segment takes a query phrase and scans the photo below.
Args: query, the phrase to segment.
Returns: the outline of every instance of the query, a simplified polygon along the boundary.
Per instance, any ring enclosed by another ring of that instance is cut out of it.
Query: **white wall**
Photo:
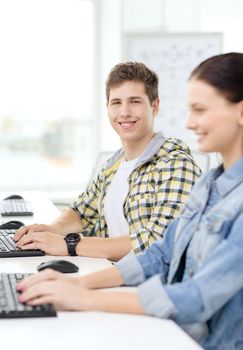
[[[102,93],[101,106],[102,115],[100,122],[100,128],[101,138],[100,147],[101,151],[114,150],[120,147],[120,141],[118,137],[110,126],[107,115],[105,101],[105,92],[104,87],[106,78],[109,72],[114,65],[124,60],[123,42],[125,33],[130,31],[149,30],[161,30],[163,26],[163,1],[159,0],[150,0],[149,2],[145,0],[101,0],[102,7],[101,18],[102,47],[101,70],[101,85],[100,92]]]
[[[105,102],[104,86],[106,77],[110,69],[117,63],[125,60],[124,55],[124,40],[126,33],[131,32],[157,31],[182,32],[222,32],[224,37],[223,47],[223,51],[243,51],[243,28],[242,24],[243,10],[243,0],[238,0],[149,0],[100,0],[102,10],[101,15],[102,42],[101,77],[101,81],[100,94],[101,92],[100,105],[101,115],[97,116],[100,118],[100,151],[116,150],[120,145],[119,139],[109,125],[106,111]]]

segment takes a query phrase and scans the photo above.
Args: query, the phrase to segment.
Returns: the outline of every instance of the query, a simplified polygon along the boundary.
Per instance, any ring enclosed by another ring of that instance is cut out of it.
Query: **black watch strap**
[[[65,242],[66,241],[68,253],[71,256],[77,256],[76,252],[76,248],[77,244],[81,241],[81,237],[80,234],[76,233],[68,233],[64,238]]]

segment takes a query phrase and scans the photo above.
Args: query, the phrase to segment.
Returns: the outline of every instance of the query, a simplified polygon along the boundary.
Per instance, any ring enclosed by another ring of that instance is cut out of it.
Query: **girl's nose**
[[[186,128],[189,129],[193,130],[195,129],[197,125],[196,120],[193,116],[192,113],[190,113],[187,118],[186,124]]]

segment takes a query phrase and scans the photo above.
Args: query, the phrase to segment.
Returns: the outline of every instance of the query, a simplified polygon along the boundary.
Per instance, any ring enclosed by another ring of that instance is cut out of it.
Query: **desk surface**
[[[58,312],[58,317],[52,318],[8,319],[0,319],[0,327],[1,341],[1,348],[9,346],[27,350],[39,350],[48,349],[52,346],[57,346],[59,350],[68,350],[69,346],[80,348],[87,350],[128,350],[132,349],[147,350],[151,347],[154,349],[175,350],[198,350],[203,349],[197,344],[183,331],[172,321],[157,319],[152,317],[113,313],[91,312]],[[0,259],[0,272],[36,272],[37,265],[44,261],[56,259],[65,259],[73,262],[79,266],[79,272],[71,275],[85,274],[111,266],[111,263],[105,259],[77,257],[62,257],[43,256],[39,257],[11,258],[4,258]],[[27,224],[36,222],[41,223],[49,223],[55,219],[59,213],[55,207],[44,194],[36,192],[29,193],[22,193],[25,198],[31,201],[34,208],[35,213],[33,217],[24,218],[16,217],[11,219],[20,220]],[[0,192],[0,200],[9,194]],[[2,217],[2,221],[10,220]]]
[[[178,327],[172,321],[166,320],[161,320],[150,317],[121,314],[112,314],[99,312],[61,312],[56,319],[46,319],[0,320],[0,327],[2,336],[1,339],[1,348],[6,350],[8,346],[18,347],[20,349],[31,350],[29,349],[42,350],[57,346],[58,350],[67,350],[71,348],[90,350],[147,350],[151,348],[155,349],[172,350],[200,350],[201,348],[192,340]],[[5,339],[11,339],[11,343],[6,342]]]
[[[17,220],[21,221],[26,225],[34,223],[43,223],[48,224],[55,220],[59,216],[60,212],[49,199],[47,195],[42,192],[34,191],[24,191],[13,192],[6,192],[0,191],[0,200],[1,200],[8,196],[12,194],[17,194],[21,195],[25,199],[30,202],[33,208],[34,216],[24,216],[8,217],[4,217],[0,215],[0,223],[6,222],[12,220]]]

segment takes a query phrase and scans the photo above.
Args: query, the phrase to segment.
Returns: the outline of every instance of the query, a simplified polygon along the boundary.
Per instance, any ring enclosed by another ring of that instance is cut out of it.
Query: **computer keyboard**
[[[15,234],[16,230],[10,229],[0,229],[0,258],[11,257],[16,257],[37,256],[41,256],[46,254],[43,251],[35,249],[23,250],[17,247],[15,242],[13,238],[14,233]]]
[[[49,304],[45,304],[38,306],[33,306],[25,304],[19,302],[18,299],[19,292],[16,291],[16,284],[20,281],[25,277],[31,274],[11,273],[1,273],[0,276],[0,318],[15,318],[38,317],[53,317],[57,316],[53,305]]]
[[[4,199],[6,200],[2,200],[0,204],[1,214],[3,216],[29,216],[33,215],[33,210],[32,206],[29,202],[24,199]]]

